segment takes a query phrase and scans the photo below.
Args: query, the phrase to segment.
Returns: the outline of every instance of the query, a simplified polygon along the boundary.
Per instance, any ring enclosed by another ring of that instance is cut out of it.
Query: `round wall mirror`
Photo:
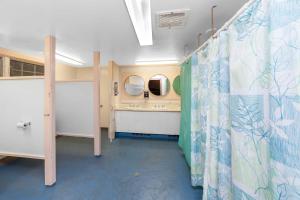
[[[126,93],[131,96],[137,96],[141,95],[144,91],[144,84],[145,86],[144,79],[142,77],[135,75],[131,75],[133,76],[129,76],[125,81],[125,85],[124,85]]]
[[[181,95],[180,82],[180,75],[179,75],[174,79],[173,84],[173,88],[176,94]]]
[[[148,86],[151,93],[157,96],[164,96],[168,94],[170,88],[170,84],[169,80],[166,76],[162,75],[154,75],[149,81]]]

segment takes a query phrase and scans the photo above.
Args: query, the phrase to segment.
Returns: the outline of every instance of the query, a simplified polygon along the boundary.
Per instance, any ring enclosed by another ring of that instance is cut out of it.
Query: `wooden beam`
[[[45,47],[44,51],[45,61],[45,110],[44,118],[45,128],[45,139],[44,143],[45,147],[45,185],[49,186],[53,185],[56,181],[56,146],[55,113],[55,101],[54,103],[55,97],[55,54],[56,42],[55,37],[51,36],[47,36],[45,39]]]
[[[94,52],[94,70],[93,68],[94,74],[94,155],[96,156],[100,156],[101,154],[101,138],[100,119],[100,52]]]
[[[4,57],[3,58],[3,77],[10,77],[10,58],[6,56]]]
[[[3,48],[0,48],[0,56],[3,57],[9,57],[9,58],[23,62],[26,62],[39,65],[44,65],[44,58],[42,57],[35,57],[25,54],[11,50]]]

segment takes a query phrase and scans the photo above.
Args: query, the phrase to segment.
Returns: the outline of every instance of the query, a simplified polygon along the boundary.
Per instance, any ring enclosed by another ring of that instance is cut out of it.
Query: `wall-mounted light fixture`
[[[160,65],[177,64],[179,63],[178,60],[153,60],[145,61],[139,60],[134,64],[139,65]]]
[[[126,5],[133,25],[138,39],[141,46],[152,45],[153,45],[152,30],[151,9],[151,7],[150,0],[125,0]]]
[[[84,64],[84,62],[82,60],[70,57],[58,52],[56,52],[56,59],[60,60],[69,64],[80,66]]]

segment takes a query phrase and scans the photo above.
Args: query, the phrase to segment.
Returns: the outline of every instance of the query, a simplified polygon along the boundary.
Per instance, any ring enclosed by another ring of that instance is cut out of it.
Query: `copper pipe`
[[[214,8],[218,7],[215,5],[213,7],[212,5],[211,12],[211,36],[213,37],[215,33],[215,30],[214,25],[215,27],[214,20]]]
[[[184,55],[186,56],[188,53],[189,47],[186,43],[184,46]]]
[[[198,42],[198,47],[199,47],[201,43],[201,39],[202,33],[199,33],[197,38]]]

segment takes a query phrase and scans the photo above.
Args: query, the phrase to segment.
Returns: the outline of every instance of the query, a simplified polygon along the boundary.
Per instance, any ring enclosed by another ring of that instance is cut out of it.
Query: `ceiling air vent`
[[[184,27],[187,21],[189,9],[183,9],[181,10],[176,10],[159,12],[157,13],[158,27],[161,28],[167,28],[180,27]]]

